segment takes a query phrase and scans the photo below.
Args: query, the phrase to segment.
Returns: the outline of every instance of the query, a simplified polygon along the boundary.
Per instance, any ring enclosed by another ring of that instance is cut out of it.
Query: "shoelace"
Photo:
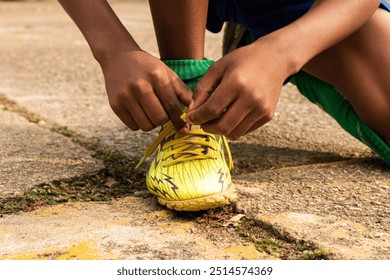
[[[191,160],[210,159],[215,159],[217,158],[207,152],[207,149],[217,150],[218,147],[216,146],[217,140],[215,136],[205,132],[201,129],[192,129],[186,134],[177,133],[171,121],[169,121],[164,125],[162,130],[157,137],[146,150],[140,161],[135,168],[138,169],[149,155],[150,156],[163,141],[168,140],[162,147],[162,150],[166,150],[170,147],[172,149],[163,156],[163,160],[165,160],[172,156],[172,160],[164,164],[164,168],[178,163]],[[226,139],[224,136],[219,136],[221,137],[228,156],[228,166],[231,171],[233,168],[233,162],[230,149]],[[183,114],[182,119],[185,119],[185,114]]]

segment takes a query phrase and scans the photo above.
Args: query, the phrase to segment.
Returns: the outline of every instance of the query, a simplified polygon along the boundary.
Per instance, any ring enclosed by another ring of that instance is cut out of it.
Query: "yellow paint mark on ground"
[[[68,248],[60,249],[54,249],[38,253],[39,252],[33,252],[19,253],[11,255],[5,255],[0,257],[0,260],[95,260],[106,259],[102,255],[99,249],[95,246],[94,242],[90,242],[81,242],[75,245]]]
[[[69,249],[67,253],[62,255],[57,258],[59,260],[75,259],[82,260],[90,260],[101,259],[100,250],[96,248],[92,242],[82,242],[70,248]]]
[[[336,229],[331,233],[332,237],[339,239],[342,238],[348,238],[350,236],[347,230],[343,228],[340,228]]]
[[[173,221],[168,220],[166,221],[160,221],[158,224],[158,228],[170,230],[168,233],[172,232],[172,231],[177,233],[188,232],[193,226],[193,224],[189,222],[185,221],[177,221],[171,220]]]
[[[161,210],[159,211],[155,211],[143,214],[142,217],[143,218],[147,219],[164,218],[168,218],[173,217],[173,213],[167,210]]]
[[[225,253],[229,255],[229,259],[234,260],[241,259],[245,259],[249,260],[254,259],[262,259],[265,257],[261,253],[257,251],[255,247],[251,245],[240,245],[236,246],[233,246],[228,248],[224,250]]]
[[[45,207],[32,211],[34,212],[29,213],[29,215],[34,216],[40,216],[44,217],[47,216],[60,215],[68,213],[70,207],[72,210],[72,215],[81,214],[80,209],[83,209],[81,208],[80,207],[81,203],[69,203],[67,204],[61,204],[49,207]]]

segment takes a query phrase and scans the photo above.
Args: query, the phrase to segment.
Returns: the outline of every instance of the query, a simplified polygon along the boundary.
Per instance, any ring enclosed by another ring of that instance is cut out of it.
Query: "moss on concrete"
[[[103,161],[105,167],[95,174],[87,176],[45,183],[36,186],[21,196],[5,198],[0,199],[0,215],[17,213],[21,211],[30,211],[45,206],[78,201],[106,201],[134,194],[144,189],[144,174],[140,173],[134,171],[135,161],[128,158],[115,151],[102,149],[96,145],[91,144],[88,148],[94,147],[95,151],[94,157]]]

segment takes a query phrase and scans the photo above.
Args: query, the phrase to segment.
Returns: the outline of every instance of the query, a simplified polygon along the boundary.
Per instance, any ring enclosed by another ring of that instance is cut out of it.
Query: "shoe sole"
[[[177,211],[196,211],[207,210],[220,207],[224,205],[230,204],[232,202],[236,200],[236,194],[233,186],[230,189],[224,192],[204,197],[194,199],[182,200],[166,200],[157,196],[158,201],[161,205],[165,206],[170,209]]]

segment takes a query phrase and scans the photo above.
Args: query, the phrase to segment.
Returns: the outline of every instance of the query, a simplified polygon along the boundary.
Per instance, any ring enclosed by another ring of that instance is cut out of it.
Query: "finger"
[[[123,105],[120,99],[121,98],[110,98],[110,96],[114,96],[113,95],[109,95],[109,102],[111,108],[121,121],[128,127],[132,130],[138,130],[139,128],[135,121],[130,114]]]
[[[189,112],[198,108],[207,101],[210,96],[218,86],[221,80],[222,72],[218,66],[217,62],[212,64],[209,69],[206,73],[198,82],[195,86],[194,90],[193,101],[189,107]]]
[[[245,116],[245,117],[230,133],[226,135],[227,138],[233,140],[237,140],[241,137],[248,133],[249,130],[257,124],[260,126],[265,123],[264,122],[263,118],[259,121],[256,113],[252,112]]]
[[[139,103],[133,103],[131,107],[132,108],[127,108],[127,110],[131,115],[135,122],[138,126],[140,128],[144,131],[149,131],[155,128],[156,127],[148,117],[146,113],[144,111]]]
[[[177,97],[181,103],[187,107],[189,107],[190,103],[192,102],[192,98],[193,94],[192,92],[182,80],[178,77],[173,77],[172,80],[173,87],[175,91]]]
[[[221,134],[226,136],[229,135],[239,127],[242,125],[249,113],[245,111],[243,111],[243,107],[240,102],[236,101],[223,113],[221,117],[212,121],[206,123],[201,126],[206,131]]]
[[[143,110],[146,114],[149,119],[153,124],[154,126],[158,126],[163,124],[168,121],[169,118],[159,100],[153,91],[142,94],[143,96],[140,101]]]
[[[172,82],[164,85],[158,83],[155,87],[155,92],[166,113],[174,126],[177,130],[186,129],[186,123],[180,118],[183,113],[183,110],[172,84]]]
[[[246,134],[247,134],[255,130],[269,122],[269,119],[267,118],[262,118],[262,119],[253,124],[245,133]]]
[[[273,118],[275,111],[276,108],[272,109],[274,110],[263,110],[263,113],[259,119],[258,117],[258,121],[253,124],[245,133],[245,134],[249,133],[262,126],[271,121]],[[255,110],[254,112],[256,112]]]
[[[115,113],[124,124],[132,130],[135,131],[139,129],[139,127],[136,123],[131,115],[126,109],[122,108],[112,108]]]
[[[236,140],[245,135],[257,129],[272,120],[274,112],[275,111],[263,111],[263,114],[259,114],[259,110],[254,110],[252,109],[248,115],[241,121],[237,127],[228,134],[226,134],[226,137],[232,140]]]
[[[226,109],[236,100],[237,96],[235,92],[230,90],[226,87],[223,81],[216,89],[212,96],[211,96],[199,107],[194,109],[187,114],[187,119],[190,123],[199,124],[203,124],[210,121],[220,118]]]

